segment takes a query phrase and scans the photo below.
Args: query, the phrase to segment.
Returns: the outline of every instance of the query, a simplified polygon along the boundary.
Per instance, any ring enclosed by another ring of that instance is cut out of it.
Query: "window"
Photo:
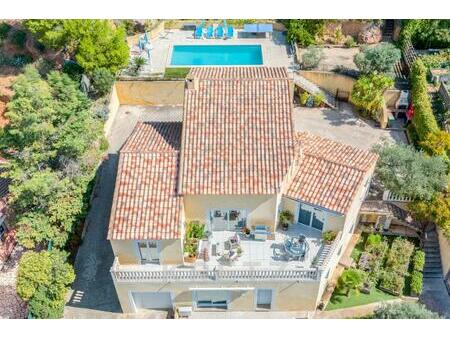
[[[141,260],[144,263],[158,263],[159,261],[159,245],[158,241],[141,241],[139,242],[138,243],[138,247]]]

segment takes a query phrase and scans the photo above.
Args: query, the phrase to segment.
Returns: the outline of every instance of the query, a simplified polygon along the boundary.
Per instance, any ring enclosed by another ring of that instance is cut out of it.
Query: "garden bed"
[[[347,273],[347,278],[356,279],[355,274],[362,274],[363,278],[359,282],[355,282],[351,289],[340,280],[332,296],[326,310],[331,310],[348,307],[362,305],[395,298],[403,295],[416,296],[420,293],[422,286],[422,271],[424,261],[420,262],[417,256],[424,253],[418,250],[418,241],[403,238],[399,236],[391,236],[363,233],[351,254],[354,264],[351,269],[347,269],[343,274],[340,279]]]

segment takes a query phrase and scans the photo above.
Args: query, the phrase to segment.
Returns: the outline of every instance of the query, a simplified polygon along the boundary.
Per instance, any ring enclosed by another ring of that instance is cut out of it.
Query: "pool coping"
[[[227,44],[225,43],[217,45],[221,46],[228,46],[251,45],[259,45],[261,49],[262,64],[256,65],[171,65],[170,63],[172,56],[173,51],[173,47],[177,45],[187,45],[198,46],[209,45],[207,44],[182,44],[178,43],[174,44],[172,42],[169,46],[169,51],[166,57],[165,68],[184,68],[207,67],[261,67],[265,66],[266,56],[266,48],[263,44],[253,43],[247,43],[249,44],[241,43],[243,44],[235,43]],[[212,42],[215,40],[209,40]],[[210,45],[214,45],[211,42]]]

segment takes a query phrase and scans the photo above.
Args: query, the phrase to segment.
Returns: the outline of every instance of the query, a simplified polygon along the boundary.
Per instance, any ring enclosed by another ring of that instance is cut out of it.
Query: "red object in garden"
[[[406,116],[408,121],[412,120],[414,113],[414,109],[412,104],[410,104],[406,113]]]

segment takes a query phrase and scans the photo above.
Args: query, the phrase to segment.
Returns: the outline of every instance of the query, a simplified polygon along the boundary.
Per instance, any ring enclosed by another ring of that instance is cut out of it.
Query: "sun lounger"
[[[234,28],[231,26],[227,26],[227,31],[226,35],[227,39],[233,38],[234,36]]]
[[[203,26],[201,25],[196,27],[194,35],[195,39],[199,39],[203,38]]]
[[[207,27],[206,38],[211,39],[214,37],[214,30],[213,26],[209,26]]]
[[[216,38],[221,39],[224,37],[224,30],[222,26],[220,24],[216,29]]]

